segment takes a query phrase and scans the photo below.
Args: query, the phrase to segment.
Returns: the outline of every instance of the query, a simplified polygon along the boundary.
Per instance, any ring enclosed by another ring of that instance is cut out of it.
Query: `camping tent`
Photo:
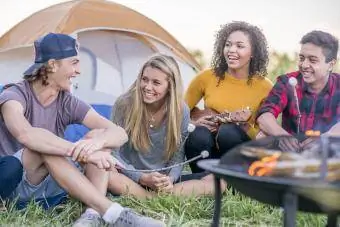
[[[94,106],[97,111],[108,117],[110,113],[110,108],[118,96],[129,87],[135,79],[142,64],[156,51],[174,56],[179,64],[185,88],[198,70],[198,64],[183,46],[172,36],[154,21],[129,8],[113,2],[102,0],[74,0],[49,7],[34,14],[22,21],[11,29],[0,38],[0,84],[4,84],[19,81],[22,77],[22,72],[33,62],[33,43],[35,39],[49,32],[54,32],[70,34],[76,37],[80,43],[81,75],[75,79],[73,89],[74,94]],[[67,137],[71,140],[76,140],[84,133],[83,129],[79,131],[67,131]]]

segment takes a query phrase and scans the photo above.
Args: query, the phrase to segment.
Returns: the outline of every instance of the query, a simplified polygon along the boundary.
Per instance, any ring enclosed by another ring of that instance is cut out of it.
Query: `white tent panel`
[[[77,33],[77,35],[80,45],[80,65],[81,75],[73,79],[73,88],[72,92],[86,102],[93,104],[99,104],[112,105],[117,97],[127,90],[136,79],[142,66],[155,52],[150,45],[157,49],[160,52],[175,57],[179,65],[185,90],[196,73],[193,68],[178,58],[168,47],[153,39],[135,34],[124,33],[110,30],[90,30]],[[12,83],[21,80],[23,72],[32,64],[34,57],[33,46],[14,49],[0,53],[0,84]]]
[[[120,94],[123,90],[121,86],[121,75],[120,70],[119,57],[114,50],[115,43],[114,36],[113,32],[105,31],[89,31],[78,34],[80,44],[89,56],[93,58],[91,64],[91,70],[84,72],[86,76],[90,76],[89,73],[94,79],[94,84],[86,89],[93,89],[96,91],[102,92],[116,96]]]
[[[93,65],[97,65],[97,57],[89,52],[87,48],[84,52],[85,47],[82,47],[80,51],[80,68],[81,74],[72,81],[74,85],[73,94],[79,97],[83,100],[88,103],[95,104],[101,104],[112,105],[115,99],[113,95],[108,93],[97,91],[93,89],[95,85],[96,81],[96,74],[95,70],[98,68]]]
[[[119,56],[119,60],[121,64],[121,70],[123,77],[123,87],[126,91],[136,79],[139,73],[142,66],[154,52],[151,48],[137,38],[128,36],[125,36],[118,34],[115,36],[116,44],[116,49]]]
[[[34,58],[33,55],[32,51],[32,47],[27,47],[23,48],[14,49],[4,52],[0,52],[0,84],[4,84],[17,82],[21,80],[23,76],[23,72],[32,64]]]
[[[103,92],[115,96],[119,96],[123,91],[121,73],[116,69],[112,67],[104,61],[98,58],[97,61],[98,70],[97,71],[97,80],[96,85],[94,90],[97,91]]]
[[[190,82],[196,74],[197,72],[191,66],[187,64],[183,61],[178,58],[168,47],[152,39],[149,39],[150,42],[157,48],[160,53],[166,54],[175,58],[179,66],[181,74],[182,79],[183,81],[185,91],[186,90]]]

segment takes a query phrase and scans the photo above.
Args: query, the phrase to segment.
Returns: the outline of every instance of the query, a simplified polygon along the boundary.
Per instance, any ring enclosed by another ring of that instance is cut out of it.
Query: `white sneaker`
[[[164,227],[166,226],[164,222],[148,217],[144,216],[141,215],[136,213],[130,209],[124,209],[121,213],[118,219],[115,223],[110,225],[110,226],[115,227]]]
[[[73,227],[96,227],[103,226],[104,224],[104,222],[99,214],[89,213],[91,212],[86,212],[82,214],[80,218],[76,220],[76,221],[73,225]]]

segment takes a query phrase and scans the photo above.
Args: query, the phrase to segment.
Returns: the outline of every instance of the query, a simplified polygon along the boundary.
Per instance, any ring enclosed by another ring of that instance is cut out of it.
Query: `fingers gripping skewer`
[[[158,172],[169,170],[176,167],[185,165],[186,164],[194,161],[201,158],[205,158],[209,157],[209,152],[205,150],[198,155],[190,159],[183,162],[177,163],[166,167],[155,169],[142,170],[140,169],[130,169],[122,167],[123,170],[131,172],[141,172],[145,173]],[[190,133],[194,131],[196,127],[195,125],[190,123],[188,126],[188,134],[185,138],[182,144],[183,147],[185,143],[185,142],[188,137]]]
[[[175,167],[182,166],[186,164],[196,160],[200,158],[207,158],[209,156],[209,152],[205,150],[206,151],[202,151],[200,155],[196,156],[195,157],[183,162],[172,165],[167,167],[155,169],[146,170],[134,169],[128,169],[124,168],[125,171],[134,172],[141,172],[146,173],[155,172],[159,172],[171,169]]]

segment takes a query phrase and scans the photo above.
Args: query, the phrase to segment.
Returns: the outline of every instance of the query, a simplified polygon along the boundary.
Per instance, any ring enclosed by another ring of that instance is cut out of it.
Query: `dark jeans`
[[[209,172],[205,171],[204,172],[196,173],[194,173],[182,175],[180,177],[175,183],[183,182],[191,180],[199,180],[206,176],[210,174]]]
[[[23,167],[19,160],[12,156],[6,156],[4,157],[0,157],[0,199],[5,199],[9,197],[16,188],[21,181],[23,176]],[[67,199],[67,193],[63,193],[54,197],[40,199],[36,199],[35,202],[42,206],[44,209],[48,209],[57,205],[63,202]],[[30,201],[25,202],[16,202],[16,206],[19,210],[25,208]]]
[[[236,124],[228,123],[230,124],[222,124],[219,128],[217,132],[213,133],[209,131],[206,127],[202,126],[197,126],[195,130],[189,135],[185,145],[185,154],[187,159],[190,159],[194,157],[199,155],[203,150],[207,150],[210,154],[208,158],[213,159],[219,159],[224,154],[234,147],[242,143],[250,140],[249,136]],[[199,173],[205,171],[197,166],[197,161],[189,163],[192,173]]]
[[[6,156],[4,157],[0,157],[0,196],[3,200],[4,199],[11,195],[11,194],[16,188],[20,182],[22,178],[23,172],[23,168],[19,160],[16,158],[12,156]]]
[[[46,198],[34,199],[33,199],[35,203],[42,207],[43,209],[47,210],[55,207],[66,202],[67,202],[68,198],[69,198],[67,193],[66,192],[55,196]],[[31,201],[19,201],[21,202],[16,202],[16,208],[19,209],[25,209],[27,206]]]

